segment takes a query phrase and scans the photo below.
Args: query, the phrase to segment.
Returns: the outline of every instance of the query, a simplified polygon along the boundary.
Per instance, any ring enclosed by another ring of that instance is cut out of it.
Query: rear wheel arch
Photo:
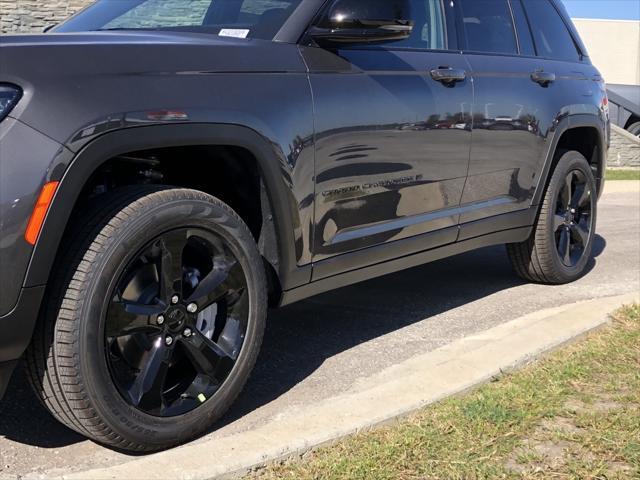
[[[554,134],[545,160],[540,179],[534,198],[533,205],[539,205],[559,160],[565,152],[573,150],[582,154],[590,164],[594,174],[598,191],[598,197],[602,192],[606,163],[606,154],[608,147],[605,142],[605,122],[593,115],[581,114],[564,118],[557,126]]]
[[[281,163],[271,144],[252,129],[236,125],[220,124],[201,124],[193,125],[181,124],[130,128],[108,133],[94,140],[80,151],[68,164],[66,170],[59,166],[53,170],[52,176],[57,175],[60,184],[34,250],[26,277],[25,286],[41,285],[47,283],[56,255],[60,248],[64,232],[69,223],[87,184],[100,169],[112,159],[129,153],[171,148],[186,148],[198,145],[208,145],[214,147],[230,147],[242,150],[253,158],[259,174],[258,198],[262,207],[260,214],[264,217],[261,229],[271,231],[264,239],[257,239],[269,253],[266,257],[267,270],[275,289],[286,288],[289,282],[297,282],[291,276],[296,270],[296,260],[293,252],[294,238],[289,194],[281,170]],[[272,220],[272,226],[264,223],[268,219]]]

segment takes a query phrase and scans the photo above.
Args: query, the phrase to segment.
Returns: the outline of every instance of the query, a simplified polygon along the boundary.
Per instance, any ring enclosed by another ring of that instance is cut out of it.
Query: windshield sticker
[[[240,38],[245,38],[249,35],[250,31],[249,29],[222,29],[219,33],[220,37],[221,36]]]

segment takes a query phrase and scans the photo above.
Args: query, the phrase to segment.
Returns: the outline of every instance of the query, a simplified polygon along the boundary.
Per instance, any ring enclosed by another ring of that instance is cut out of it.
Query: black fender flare
[[[59,164],[52,171],[50,180],[59,180],[60,184],[46,217],[26,274],[24,287],[43,285],[47,283],[66,227],[75,204],[89,178],[100,166],[113,157],[134,151],[158,148],[197,145],[225,145],[245,148],[255,156],[274,217],[279,257],[278,275],[283,290],[299,286],[310,281],[310,268],[299,268],[295,259],[293,218],[291,209],[297,208],[292,202],[293,197],[289,188],[278,156],[271,143],[252,128],[231,124],[164,124],[126,128],[108,132],[93,140],[79,151],[66,166]]]
[[[549,141],[548,148],[544,161],[543,166],[532,202],[532,206],[539,205],[552,171],[554,159],[560,140],[565,133],[573,129],[585,127],[594,128],[598,133],[596,159],[586,159],[591,162],[595,160],[598,166],[598,171],[596,177],[596,181],[598,188],[598,197],[602,194],[606,164],[606,159],[608,148],[608,140],[607,123],[597,116],[592,114],[574,114],[565,117],[560,120],[555,127],[552,136]]]

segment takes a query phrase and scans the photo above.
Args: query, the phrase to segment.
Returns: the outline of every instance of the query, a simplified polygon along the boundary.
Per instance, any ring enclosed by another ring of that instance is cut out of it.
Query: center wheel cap
[[[185,324],[188,318],[187,310],[182,306],[176,306],[170,308],[165,315],[165,319],[168,329],[174,332],[180,331]]]

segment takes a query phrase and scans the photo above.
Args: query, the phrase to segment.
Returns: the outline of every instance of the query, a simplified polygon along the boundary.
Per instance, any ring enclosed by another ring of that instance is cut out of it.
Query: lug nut
[[[168,346],[172,345],[173,341],[173,338],[171,336],[167,336],[165,339],[165,344]]]
[[[157,319],[157,323],[158,325],[162,325],[164,322],[165,321],[164,316],[160,315]]]
[[[192,330],[189,328],[185,328],[185,330],[183,332],[183,336],[188,338],[189,337],[192,335]]]
[[[187,311],[190,313],[196,313],[198,309],[198,307],[196,303],[190,303],[187,307]]]
[[[173,304],[177,304],[179,302],[179,298],[178,295],[174,295],[173,297],[172,295],[171,302]]]

